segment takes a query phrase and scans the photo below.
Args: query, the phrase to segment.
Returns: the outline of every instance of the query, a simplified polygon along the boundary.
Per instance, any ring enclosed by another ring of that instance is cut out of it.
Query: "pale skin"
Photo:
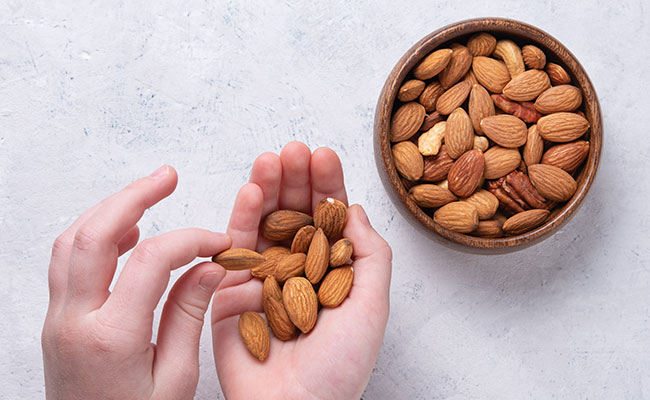
[[[139,232],[136,224],[146,209],[172,193],[178,178],[173,168],[165,166],[152,175],[135,182],[87,211],[55,241],[49,270],[50,304],[42,335],[47,399],[192,399],[197,386],[199,341],[204,315],[212,298],[211,320],[215,361],[222,390],[228,399],[358,399],[367,384],[381,346],[389,311],[389,289],[392,257],[390,247],[372,228],[363,209],[357,205],[350,207],[344,235],[354,242],[353,266],[355,273],[353,288],[342,305],[334,309],[321,309],[313,332],[285,343],[272,337],[269,357],[262,363],[249,354],[238,336],[237,318],[244,311],[261,311],[261,281],[252,279],[248,271],[228,272],[213,262],[201,262],[188,269],[173,286],[163,308],[156,344],[152,344],[153,313],[169,282],[170,271],[192,262],[197,257],[208,257],[232,246],[262,250],[270,244],[259,237],[258,228],[263,216],[279,208],[311,212],[321,198],[332,197],[347,202],[340,161],[334,152],[325,148],[311,152],[304,144],[293,142],[284,147],[280,155],[264,152],[254,163],[249,181],[238,193],[226,234],[197,229],[178,230],[138,242]],[[135,247],[112,291],[108,291],[119,255]]]

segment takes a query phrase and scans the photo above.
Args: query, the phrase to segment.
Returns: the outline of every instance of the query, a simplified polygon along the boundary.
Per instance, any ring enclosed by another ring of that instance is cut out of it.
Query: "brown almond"
[[[440,96],[445,90],[442,86],[438,81],[433,81],[427,85],[418,100],[421,105],[424,106],[426,112],[430,113],[434,111],[436,108],[437,101]],[[425,127],[421,129],[426,130]]]
[[[483,153],[480,150],[474,149],[466,152],[460,157],[456,161],[452,166],[448,174],[448,184],[449,190],[457,196],[462,197],[468,197],[476,190],[483,175],[485,162]]]
[[[569,75],[562,66],[554,63],[547,63],[545,70],[549,76],[551,83],[555,86],[557,86],[571,83],[571,79]]]
[[[264,279],[268,276],[272,276],[275,274],[279,261],[272,259],[268,259],[250,270],[252,276],[260,279]]]
[[[489,56],[494,51],[497,42],[494,36],[486,32],[482,32],[472,35],[468,41],[467,46],[469,50],[474,57],[483,56]]]
[[[494,103],[486,89],[482,86],[477,84],[473,86],[469,96],[468,108],[469,114],[474,130],[478,134],[484,134],[480,126],[480,121],[484,118],[495,115],[495,108]]]
[[[463,78],[462,80],[466,82],[470,83],[470,87],[476,84],[479,84],[478,80],[477,80],[475,75],[471,68],[470,69],[467,73]]]
[[[283,341],[288,340],[292,338],[296,330],[287,313],[282,302],[282,292],[276,280],[272,276],[268,276],[264,281],[262,293],[262,304],[269,325],[276,338]]]
[[[466,47],[459,44],[452,44],[451,47],[452,53],[448,65],[439,73],[439,81],[444,89],[448,89],[456,83],[467,73],[471,66],[473,56]]]
[[[539,134],[544,139],[553,142],[569,142],[580,138],[589,128],[589,122],[583,117],[575,113],[565,112],[560,112],[544,116],[538,120],[537,127]]]
[[[499,202],[497,198],[493,194],[486,190],[480,189],[464,200],[472,204],[477,208],[478,214],[480,220],[486,220],[492,218],[496,212],[499,206]]]
[[[516,149],[509,149],[497,146],[493,146],[484,153],[485,161],[484,175],[485,179],[497,179],[504,176],[513,171],[518,167],[521,161],[521,157],[519,151]]]
[[[478,225],[478,211],[474,205],[463,201],[457,201],[445,205],[441,207],[434,212],[434,222],[446,229],[461,233],[469,233],[476,229]]]
[[[409,139],[412,136],[418,131],[423,122],[425,115],[425,111],[424,106],[416,102],[409,102],[398,108],[392,116],[390,132],[391,142],[398,142]]]
[[[393,159],[396,169],[402,176],[408,180],[413,181],[419,180],[422,176],[424,168],[424,162],[423,157],[419,151],[418,147],[413,143],[409,141],[405,141],[393,145],[392,150]]]
[[[270,347],[270,333],[264,320],[257,312],[245,312],[240,315],[238,325],[240,335],[246,347],[251,354],[262,362],[268,355]]]
[[[285,284],[282,291],[283,303],[291,321],[294,325],[304,333],[308,333],[314,326],[316,322],[318,310],[318,299],[311,283],[306,279],[302,277],[289,278]]]
[[[533,70],[528,70],[516,76],[503,88],[503,94],[512,101],[532,101],[543,92],[550,87],[550,81],[548,76],[543,70],[531,69]]]
[[[543,51],[537,47],[532,45],[523,46],[522,51],[523,60],[526,66],[531,69],[543,69],[546,63],[546,57]]]
[[[413,70],[413,74],[417,79],[424,80],[430,79],[439,74],[450,62],[452,55],[452,49],[440,49],[433,52],[423,59]]]
[[[443,144],[440,149],[437,155],[430,157],[426,157],[424,160],[424,166],[423,173],[421,177],[422,181],[436,182],[446,178],[449,170],[455,161],[448,155],[445,144]]]
[[[506,114],[494,115],[482,119],[480,123],[481,128],[486,136],[502,147],[511,148],[517,148],[525,144],[527,136],[527,128],[525,123],[520,119],[514,116]]]
[[[330,248],[327,237],[321,228],[319,228],[314,235],[307,254],[305,264],[305,275],[310,282],[314,284],[318,283],[321,280],[327,269],[329,261],[329,252]]]
[[[307,253],[312,238],[316,230],[315,226],[308,225],[301,228],[296,234],[292,242],[291,249],[291,253]]]
[[[550,114],[558,112],[568,112],[575,111],[582,103],[582,95],[580,89],[571,85],[558,85],[550,88],[541,93],[535,102],[535,107],[537,111],[543,114]]]
[[[540,209],[532,209],[526,211],[520,212],[507,219],[502,226],[502,230],[508,234],[515,235],[527,232],[539,226],[547,219],[550,214],[550,210]]]
[[[262,290],[262,298],[271,297],[281,301],[282,299],[282,291],[277,280],[272,276],[267,276],[264,280]]]
[[[501,93],[511,79],[510,75],[506,66],[502,61],[487,57],[474,57],[472,68],[478,82],[488,90],[494,93]]]
[[[570,173],[574,171],[582,164],[589,154],[589,141],[579,140],[577,141],[571,142],[550,147],[544,154],[541,160],[542,164],[552,165],[560,168]]]
[[[461,81],[456,84],[443,93],[438,99],[436,106],[438,113],[442,115],[448,115],[458,107],[464,103],[471,89],[469,82]]]
[[[267,260],[274,260],[278,261],[287,256],[291,254],[290,249],[284,246],[272,246],[269,247],[261,253]]]
[[[577,188],[576,182],[570,174],[560,168],[550,165],[542,164],[528,165],[528,171],[529,177],[533,185],[544,198],[554,201],[561,202],[569,200],[573,195]]]
[[[503,232],[501,228],[502,224],[499,220],[485,220],[483,221],[479,221],[477,228],[471,232],[472,237],[473,236],[488,238],[497,238],[503,236]]]
[[[412,101],[418,98],[424,89],[425,87],[425,82],[421,80],[416,79],[412,79],[403,83],[398,92],[398,99],[404,103]]]
[[[280,241],[292,239],[298,230],[304,226],[313,224],[313,220],[311,216],[301,212],[290,210],[279,210],[267,215],[262,225],[262,234],[264,238],[273,241]]]
[[[330,257],[329,261],[330,267],[337,267],[343,265],[348,262],[351,258],[353,253],[353,246],[351,241],[346,238],[342,238],[332,245],[330,251]]]
[[[354,272],[352,266],[347,266],[345,267],[337,268],[329,272],[323,281],[318,291],[318,298],[322,307],[337,307],[343,302],[348,295],[352,287],[354,276]]]
[[[437,208],[458,199],[450,190],[433,184],[421,184],[412,187],[409,191],[410,196],[418,206],[426,208]]]
[[[526,142],[524,146],[523,153],[523,159],[526,165],[531,165],[539,163],[541,159],[543,152],[544,144],[542,139],[537,130],[537,125],[532,125],[528,130]]]
[[[314,211],[314,227],[322,229],[327,238],[331,240],[339,236],[344,228],[347,216],[347,207],[342,201],[329,197],[321,200],[317,205]]]
[[[437,112],[432,112],[432,113],[426,116],[422,126],[421,126],[420,130],[423,131],[427,131],[440,122],[444,122],[444,118]]]
[[[212,261],[220,265],[227,270],[241,270],[250,269],[263,263],[266,259],[260,254],[252,250],[243,248],[233,248],[224,251],[212,257]]]
[[[446,150],[449,156],[454,159],[459,157],[467,151],[473,149],[473,143],[474,133],[469,115],[462,108],[457,108],[448,116],[445,136]]]
[[[290,278],[302,275],[305,270],[306,260],[306,254],[302,253],[295,253],[286,257],[277,263],[274,275],[275,279],[279,282],[282,283]]]

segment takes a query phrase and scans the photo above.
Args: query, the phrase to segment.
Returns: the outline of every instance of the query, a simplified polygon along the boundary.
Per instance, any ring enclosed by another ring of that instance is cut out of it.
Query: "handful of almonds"
[[[313,217],[299,211],[279,210],[267,215],[262,225],[262,235],[268,240],[282,242],[291,241],[290,247],[279,245],[269,247],[260,254],[252,250],[240,248],[230,249],[214,256],[212,260],[228,270],[240,270],[249,269],[253,276],[264,281],[262,292],[262,303],[267,322],[276,338],[285,342],[295,337],[296,329],[306,334],[315,326],[319,307],[337,307],[344,301],[352,287],[354,272],[350,262],[354,247],[349,239],[340,237],[346,222],[347,208],[340,200],[325,198],[317,205]],[[262,361],[267,357],[270,349],[270,336],[268,327],[261,315],[255,312],[244,312],[239,318],[239,333],[246,347],[252,355]],[[335,241],[330,247],[330,241]]]
[[[474,236],[494,238],[521,234],[536,228],[548,220],[552,210],[572,198],[577,188],[574,176],[590,153],[588,138],[590,125],[581,110],[583,92],[571,83],[571,77],[561,65],[547,61],[545,52],[528,43],[522,47],[507,38],[497,39],[488,32],[473,34],[465,43],[451,43],[433,51],[414,67],[398,92],[398,100],[391,118],[390,136],[394,164],[412,200],[425,211],[433,213],[434,222],[447,229]]]

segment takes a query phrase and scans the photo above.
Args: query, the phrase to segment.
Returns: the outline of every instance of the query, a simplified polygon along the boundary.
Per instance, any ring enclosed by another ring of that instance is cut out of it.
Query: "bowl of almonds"
[[[557,40],[542,30],[518,21],[499,18],[480,18],[455,23],[435,31],[418,42],[401,58],[388,77],[379,99],[375,119],[374,142],[377,165],[386,190],[399,210],[423,232],[449,246],[480,253],[502,253],[525,248],[550,236],[571,218],[581,204],[595,177],[601,152],[602,124],[599,103],[591,81],[577,59]]]

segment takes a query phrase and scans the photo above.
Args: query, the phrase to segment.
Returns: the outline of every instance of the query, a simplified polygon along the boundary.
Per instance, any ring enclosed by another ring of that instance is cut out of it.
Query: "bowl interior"
[[[379,171],[387,191],[400,211],[417,226],[421,227],[433,238],[448,246],[481,253],[489,252],[500,253],[521,249],[543,240],[562,225],[567,222],[580,205],[590,187],[597,169],[602,141],[602,127],[599,103],[592,84],[583,68],[574,56],[556,39],[537,28],[518,21],[498,18],[480,18],[455,23],[437,30],[416,43],[399,61],[387,79],[378,103],[375,124],[375,151]],[[410,72],[418,62],[436,48],[445,47],[455,42],[464,44],[471,35],[478,32],[489,32],[498,39],[507,38],[512,40],[520,46],[532,44],[543,50],[548,61],[562,65],[572,78],[572,84],[582,89],[583,103],[579,109],[583,111],[591,126],[585,137],[590,143],[590,152],[588,158],[574,175],[577,183],[577,189],[573,197],[563,205],[554,209],[545,223],[539,227],[524,234],[502,238],[483,238],[462,234],[448,230],[435,223],[432,218],[432,210],[423,210],[412,201],[408,195],[408,183],[400,177],[394,166],[389,137],[391,115],[398,104],[396,100],[397,92],[403,81],[410,78]]]

